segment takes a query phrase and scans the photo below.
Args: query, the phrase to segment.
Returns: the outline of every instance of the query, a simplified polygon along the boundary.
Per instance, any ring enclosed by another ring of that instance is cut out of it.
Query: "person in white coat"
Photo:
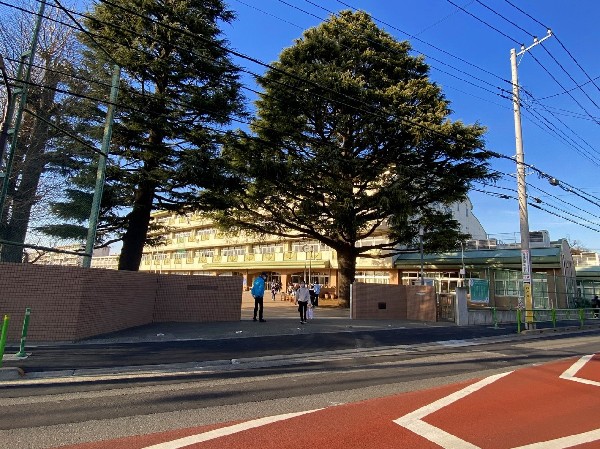
[[[307,307],[311,306],[310,301],[310,293],[304,281],[300,282],[300,286],[296,292],[296,299],[295,303],[298,304],[298,310],[300,314],[301,324],[307,324]]]

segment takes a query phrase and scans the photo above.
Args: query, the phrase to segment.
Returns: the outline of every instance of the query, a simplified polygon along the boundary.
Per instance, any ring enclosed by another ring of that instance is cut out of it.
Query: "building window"
[[[373,236],[375,237],[370,237],[363,239],[360,240],[356,242],[356,247],[361,247],[379,245],[386,244],[390,241],[384,236]]]
[[[188,237],[192,234],[191,233],[190,231],[186,231],[182,232],[179,232],[175,233],[174,238],[174,240],[178,243],[183,243],[186,239]]]
[[[494,290],[496,296],[506,296],[523,297],[523,287],[522,272],[514,270],[496,270],[494,277]],[[549,300],[547,278],[547,273],[532,273],[532,291],[533,307],[542,309],[550,307]]]
[[[355,274],[355,282],[368,283],[385,284],[389,284],[389,273],[380,271],[357,271]]]
[[[244,255],[245,251],[244,247],[238,246],[240,247],[231,247],[225,248],[221,251],[221,255],[224,256],[231,256]]]
[[[256,254],[263,254],[280,253],[284,250],[282,245],[255,245],[253,248],[253,253]]]
[[[292,244],[292,251],[297,253],[312,252],[314,253],[328,250],[328,247],[320,242],[316,241],[297,241]]]

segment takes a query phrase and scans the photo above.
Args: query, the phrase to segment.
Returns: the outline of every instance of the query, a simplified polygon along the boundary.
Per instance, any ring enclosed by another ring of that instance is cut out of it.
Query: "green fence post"
[[[581,328],[583,328],[585,319],[585,314],[584,309],[579,309],[580,327]]]
[[[498,328],[497,313],[496,309],[494,306],[492,309],[492,316],[495,330],[496,329]]]
[[[521,309],[519,308],[518,307],[516,311],[517,313],[517,332],[520,333],[521,331]]]
[[[9,321],[9,317],[10,316],[6,315],[4,317],[0,339],[0,367],[2,366],[2,362],[7,338],[8,327]]]
[[[553,328],[556,328],[557,316],[555,308],[551,309],[551,317],[553,325]]]
[[[27,307],[25,311],[25,315],[23,324],[22,333],[20,344],[20,348],[18,353],[16,353],[16,357],[24,358],[28,356],[25,352],[25,344],[28,328],[29,321],[31,312],[31,308]]]

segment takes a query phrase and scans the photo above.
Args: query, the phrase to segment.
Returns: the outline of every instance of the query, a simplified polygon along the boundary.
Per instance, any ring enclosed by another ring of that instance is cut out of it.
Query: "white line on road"
[[[588,362],[593,358],[593,355],[587,355],[582,357],[568,369],[560,375],[560,378],[577,382],[596,386],[600,386],[600,382],[590,380],[584,378],[576,377],[577,372]]]
[[[600,428],[595,430],[591,431],[543,442],[529,444],[529,445],[520,446],[513,449],[564,449],[573,447],[582,444],[589,443],[600,440]]]
[[[425,417],[479,390],[512,372],[502,373],[488,377],[465,388],[414,411],[393,421],[397,424],[408,429],[440,446],[445,449],[479,449],[478,447],[449,433],[427,423],[421,420]]]
[[[395,423],[408,429],[445,449],[481,449],[478,447],[422,420],[425,417],[471,394],[509,374],[508,372],[486,378],[463,389],[394,420]],[[600,440],[600,428],[590,431],[546,441],[533,443],[515,448],[513,449],[563,449]],[[565,379],[596,386],[600,386],[600,382],[576,377],[577,372],[588,362],[592,359],[593,355],[587,355],[582,357],[558,377]]]
[[[175,440],[156,444],[142,449],[179,449],[190,445],[207,441],[226,436],[254,428],[289,419],[306,414],[315,412],[323,409],[316,409],[314,410],[284,414],[273,416],[265,417],[230,426],[182,438]]]

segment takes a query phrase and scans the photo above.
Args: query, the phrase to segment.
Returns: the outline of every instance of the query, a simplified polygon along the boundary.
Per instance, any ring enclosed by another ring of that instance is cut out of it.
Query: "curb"
[[[0,368],[0,380],[18,380],[24,377],[25,375],[24,371],[21,368],[17,367],[2,367],[4,368]]]

